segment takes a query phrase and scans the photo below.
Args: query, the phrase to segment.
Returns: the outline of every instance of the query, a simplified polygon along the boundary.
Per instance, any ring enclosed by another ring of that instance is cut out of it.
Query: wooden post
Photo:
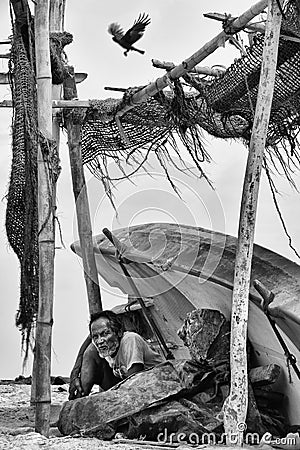
[[[96,313],[102,310],[101,298],[98,277],[98,273],[95,260],[92,237],[92,230],[88,198],[81,153],[81,129],[83,114],[81,110],[76,111],[72,110],[65,113],[68,137],[69,154],[76,211],[79,237],[82,253],[83,266],[90,314]],[[70,100],[77,97],[77,92],[74,74],[74,69],[70,68],[71,73],[69,78],[64,82],[64,92],[65,99]]]
[[[64,14],[64,10],[65,0],[50,0],[49,25],[49,32],[59,32],[63,31]],[[56,145],[57,152],[58,152],[60,140],[60,131],[59,122],[57,116],[61,110],[57,109],[52,111],[52,138]],[[34,351],[34,357],[32,373],[31,398],[30,402],[32,406],[36,404],[36,367],[37,363],[36,354]],[[62,85],[52,85],[52,99],[57,100],[62,98]],[[54,183],[52,187],[52,209],[54,214],[56,207],[56,184]]]
[[[231,385],[229,397],[225,400],[224,411],[224,426],[228,444],[242,445],[248,402],[247,355],[246,350],[249,290],[257,204],[261,171],[271,108],[276,70],[281,20],[281,15],[276,0],[269,0],[269,4],[259,88],[255,114],[242,195],[237,248],[236,255],[231,324]]]
[[[48,165],[39,145],[38,154],[38,201],[39,223],[39,303],[36,330],[35,352],[36,364],[36,404],[35,427],[36,431],[46,436],[49,436],[50,407],[51,399],[50,381],[51,359],[51,348],[53,300],[54,270],[54,228],[52,194],[52,183],[50,178]],[[38,126],[41,136],[47,140],[52,138],[52,104],[50,54],[49,43],[49,0],[40,0],[35,6],[35,41],[37,84],[38,118]]]

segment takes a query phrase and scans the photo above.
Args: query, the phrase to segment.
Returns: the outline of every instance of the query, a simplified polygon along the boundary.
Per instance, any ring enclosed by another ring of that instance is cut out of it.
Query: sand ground
[[[105,450],[113,448],[115,450],[132,450],[141,448],[145,450],[146,446],[139,446],[101,441],[95,438],[69,437],[61,436],[55,424],[58,418],[61,406],[68,396],[68,385],[58,386],[51,386],[52,392],[52,396],[50,428],[50,437],[46,438],[38,433],[34,433],[34,426],[35,414],[34,407],[30,407],[30,385],[8,384],[0,384],[0,450],[34,450],[38,449],[65,450]]]
[[[61,450],[147,450],[171,449],[171,446],[152,446],[145,444],[125,443],[120,443],[112,441],[104,441],[94,438],[62,436],[56,426],[62,404],[67,400],[68,394],[68,385],[56,386],[51,386],[52,394],[50,429],[50,436],[47,438],[34,431],[35,412],[34,407],[30,406],[30,395],[31,385],[8,383],[2,384],[0,380],[0,450],[36,450],[40,449]],[[177,450],[190,450],[196,447],[183,444],[177,447]],[[205,450],[216,450],[216,447],[209,445],[201,445],[196,448],[205,448]],[[269,445],[263,445],[257,450],[270,450],[273,448]],[[228,450],[241,450],[241,447],[224,447]],[[299,450],[300,446],[296,446],[291,450]],[[249,448],[249,446],[244,446],[243,450]],[[256,447],[252,445],[252,450]]]

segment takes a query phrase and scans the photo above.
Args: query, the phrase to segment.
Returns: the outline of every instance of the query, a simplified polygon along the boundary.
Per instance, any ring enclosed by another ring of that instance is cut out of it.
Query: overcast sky
[[[108,2],[67,0],[65,29],[73,34],[74,42],[66,48],[70,64],[74,64],[76,72],[88,72],[88,79],[78,87],[79,99],[104,99],[115,94],[103,90],[104,86],[128,87],[147,84],[163,74],[161,70],[152,67],[151,58],[179,63],[192,54],[221,31],[220,23],[205,19],[202,13],[217,12],[238,15],[252,5],[251,1],[228,0],[225,6],[222,0],[203,2],[196,0],[132,0],[125,2],[114,0]],[[90,200],[94,234],[100,233],[103,227],[112,229],[133,224],[157,221],[184,222],[188,224],[219,230],[237,236],[240,201],[247,153],[242,143],[224,141],[205,136],[205,145],[214,160],[205,167],[216,189],[213,193],[196,180],[187,181],[174,173],[182,193],[182,202],[176,197],[154,165],[156,176],[152,179],[143,174],[135,178],[135,185],[120,181],[114,196],[120,213],[118,218],[104,195],[101,184],[86,171]],[[60,151],[62,171],[58,184],[57,202],[59,218],[66,248],[57,249],[55,261],[55,285],[52,375],[68,375],[80,344],[87,334],[88,314],[85,286],[80,263],[68,246],[77,239],[68,155],[65,136],[63,136]],[[11,110],[1,108],[0,115],[0,241],[1,299],[0,332],[1,378],[12,378],[22,373],[22,360],[20,348],[20,334],[13,324],[19,298],[19,273],[18,260],[8,245],[5,230],[5,197],[9,179],[11,159],[11,141],[10,136]],[[263,173],[260,192],[255,242],[300,263],[289,247],[274,207],[266,178]],[[107,25],[117,20],[126,30],[141,12],[149,13],[152,21],[138,47],[146,51],[145,55],[131,53],[125,59],[122,49],[111,41],[111,37],[107,33]],[[299,195],[281,178],[277,176],[276,181],[281,193],[280,202],[281,209],[295,246],[300,250],[299,216],[300,210]],[[238,50],[227,44],[201,63],[210,66],[218,64],[229,66],[239,55]],[[109,308],[124,301],[123,297],[102,283],[102,296],[104,307]],[[11,34],[8,4],[2,1],[0,5],[1,40]],[[0,100],[11,98],[8,86],[0,86]],[[7,72],[7,60],[0,59],[0,72]],[[30,362],[23,374],[29,375],[31,368]],[[9,49],[2,45],[0,53],[4,53]],[[294,177],[299,182],[299,173]]]

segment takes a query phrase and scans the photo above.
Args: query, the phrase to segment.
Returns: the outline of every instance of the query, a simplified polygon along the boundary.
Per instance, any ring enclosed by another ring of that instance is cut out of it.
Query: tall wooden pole
[[[64,16],[65,0],[50,0],[49,25],[49,32],[63,32]],[[58,116],[61,110],[58,109],[52,109],[52,140],[55,142],[57,154],[58,155],[59,146],[60,142],[60,129]],[[36,353],[34,353],[33,369],[32,374],[31,397],[31,404],[35,406],[36,400],[36,363],[37,365]],[[62,85],[52,85],[52,99],[57,100],[62,98]],[[56,183],[53,183],[52,190],[52,203],[53,213],[55,212],[56,206]]]
[[[46,152],[42,152],[40,144],[38,154],[38,202],[39,224],[39,303],[36,330],[35,354],[36,362],[36,404],[35,427],[36,431],[46,436],[49,435],[51,393],[50,384],[51,358],[51,344],[53,315],[54,257],[55,238],[54,233],[52,183],[49,172],[49,166],[45,156]],[[49,36],[49,0],[40,0],[36,3],[35,12],[35,42],[37,85],[38,117],[38,126],[41,137],[47,144],[52,138],[52,99]]]
[[[224,425],[228,444],[242,445],[243,435],[247,413],[248,397],[247,354],[246,350],[249,290],[257,205],[261,172],[274,88],[281,20],[281,14],[276,0],[269,0],[269,4],[259,88],[253,127],[248,156],[242,196],[236,257],[231,320],[231,384],[230,393],[224,405]]]
[[[99,285],[98,280],[98,273],[95,260],[92,236],[92,230],[87,189],[82,161],[81,144],[81,130],[83,114],[82,111],[76,111],[72,110],[65,113],[65,117],[67,128],[70,163],[72,178],[74,198],[75,199],[77,222],[82,255],[84,274],[87,292],[90,315],[98,312],[102,310],[102,305]],[[65,99],[70,100],[77,97],[77,91],[75,82],[74,69],[70,67],[70,77],[65,80],[64,85],[64,95]]]

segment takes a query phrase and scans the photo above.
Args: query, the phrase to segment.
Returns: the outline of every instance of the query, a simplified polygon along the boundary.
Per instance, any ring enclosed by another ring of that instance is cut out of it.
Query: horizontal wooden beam
[[[87,108],[91,105],[89,100],[73,100],[69,101],[65,100],[53,100],[52,103],[52,108]],[[13,106],[11,100],[2,100],[4,101],[0,102],[0,107],[10,108]]]
[[[8,39],[4,40],[0,40],[0,45],[7,45],[11,44],[11,39]]]
[[[4,100],[0,102],[0,107],[4,107],[8,108],[7,107],[11,108],[12,106],[12,101],[10,100]]]
[[[225,72],[226,68],[224,67],[218,66],[218,68],[214,68],[197,66],[188,73],[206,75],[217,77],[220,76]],[[175,64],[172,62],[162,62],[156,59],[152,59],[152,64],[154,67],[164,69],[168,71],[174,68]]]
[[[0,58],[5,59],[9,59],[11,54],[9,53],[11,52],[4,54],[0,54]]]
[[[52,103],[52,108],[88,108],[90,105],[90,101],[88,100],[53,100]]]
[[[0,84],[9,84],[9,77],[8,73],[0,73]]]
[[[85,73],[75,73],[75,80],[76,84],[83,82],[87,77],[87,74]],[[0,84],[9,84],[9,74],[7,73],[0,73]]]

